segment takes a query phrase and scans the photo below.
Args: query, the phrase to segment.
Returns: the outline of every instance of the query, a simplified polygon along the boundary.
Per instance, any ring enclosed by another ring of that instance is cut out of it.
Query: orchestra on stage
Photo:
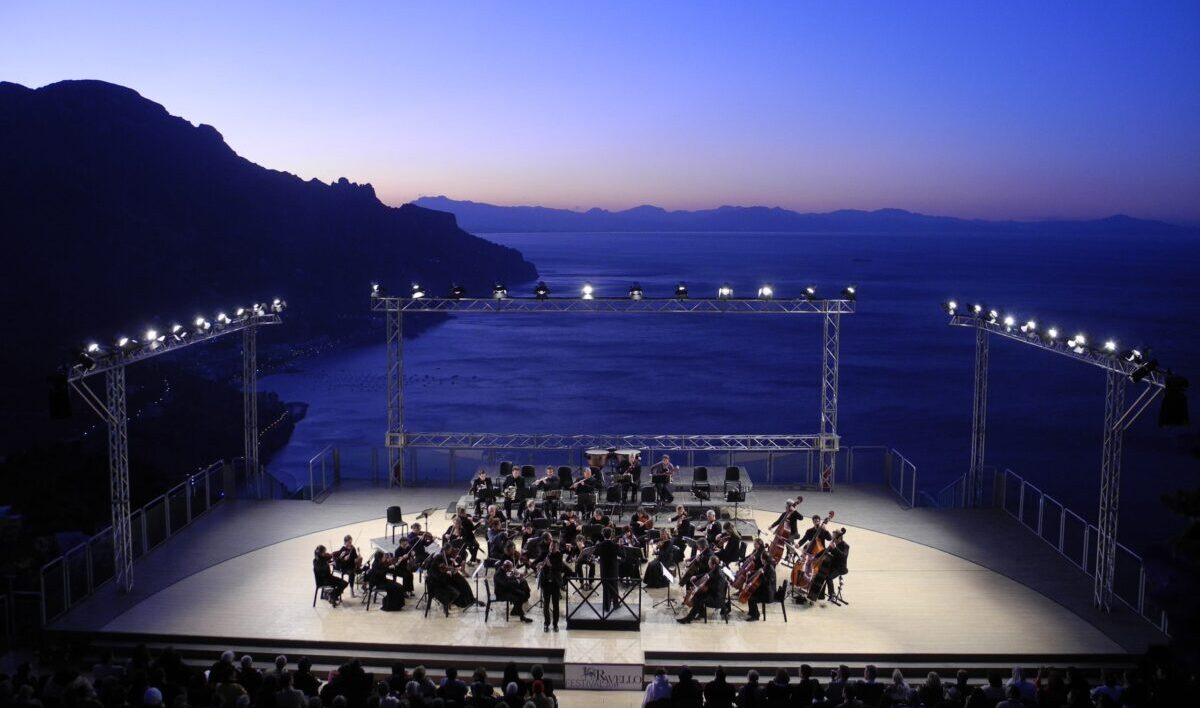
[[[501,602],[509,614],[525,624],[535,621],[527,614],[540,604],[544,631],[559,631],[563,595],[572,581],[589,590],[597,586],[603,614],[614,611],[620,602],[620,587],[641,584],[644,588],[667,589],[666,605],[683,625],[706,616],[710,608],[726,619],[735,612],[747,621],[760,621],[765,605],[787,599],[803,604],[825,601],[840,606],[850,547],[844,528],[830,529],[835,512],[807,517],[798,510],[803,497],[788,500],[778,518],[765,531],[732,517],[708,501],[710,485],[693,483],[694,502],[676,504],[672,481],[679,469],[663,454],[643,478],[640,450],[588,450],[588,465],[578,471],[548,466],[540,478],[532,468],[502,463],[498,480],[481,468],[469,484],[469,503],[460,503],[440,538],[416,521],[390,550],[380,548],[365,559],[349,535],[335,552],[318,546],[313,563],[315,580],[331,605],[339,604],[347,587],[378,598],[382,611],[399,611],[416,592],[414,578],[423,576],[427,610],[436,601],[447,615],[453,606],[465,610]],[[484,578],[486,596],[477,598],[479,578]],[[745,501],[740,485],[728,498]],[[670,513],[668,524],[656,525],[659,515]],[[678,603],[670,594],[677,587]]]

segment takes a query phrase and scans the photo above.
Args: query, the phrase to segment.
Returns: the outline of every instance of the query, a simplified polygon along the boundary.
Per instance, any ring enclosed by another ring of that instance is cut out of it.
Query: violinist
[[[456,523],[460,526],[462,539],[464,543],[464,550],[470,553],[470,563],[475,564],[478,562],[477,557],[480,548],[476,538],[476,530],[479,524],[471,516],[467,514],[465,507],[458,507],[457,512]]]
[[[427,575],[427,582],[430,595],[447,606],[452,604],[465,610],[474,605],[483,607],[484,603],[476,601],[471,587],[459,568],[449,563],[444,554],[437,554],[433,559]]]
[[[737,562],[741,559],[741,538],[737,531],[732,521],[726,521],[722,527],[722,532],[717,539],[717,545],[719,548],[717,555],[720,560],[727,565]]]
[[[793,500],[788,500],[785,505],[785,509],[781,514],[769,527],[770,530],[783,525],[789,530],[791,538],[795,538],[798,533],[798,523],[804,516],[796,510],[797,501]]]
[[[398,611],[404,608],[406,591],[405,586],[387,577],[397,562],[391,554],[386,554],[381,550],[376,550],[365,574],[368,588],[380,590],[386,593],[381,605],[381,611]]]
[[[358,550],[353,543],[353,537],[348,534],[344,538],[344,545],[333,554],[333,567],[338,572],[347,574],[352,577],[356,575],[361,571],[363,560]]]
[[[412,596],[414,589],[414,581],[413,574],[417,564],[411,546],[406,537],[402,537],[392,555],[392,561],[390,569],[394,578],[399,578],[407,594]]]
[[[332,555],[328,553],[325,545],[318,545],[314,550],[313,569],[316,582],[319,586],[331,588],[328,595],[328,600],[334,608],[341,604],[341,596],[348,585],[346,581],[334,575],[330,566],[333,560]]]
[[[639,578],[639,569],[642,558],[642,542],[635,534],[633,526],[626,526],[624,532],[618,540],[618,544],[621,548],[621,553],[618,571],[618,578]]]
[[[715,557],[709,557],[707,565],[707,570],[699,574],[698,578],[692,583],[693,597],[691,610],[688,615],[677,620],[680,624],[687,624],[703,616],[707,607],[720,608],[722,617],[727,616],[729,611],[725,602],[725,589],[726,581],[721,571],[720,561]]]
[[[649,514],[643,509],[639,509],[634,515],[630,522],[630,526],[641,545],[645,546],[647,533],[653,529],[653,521]]]
[[[433,538],[430,533],[422,531],[420,523],[413,523],[410,527],[410,531],[407,537],[412,549],[414,559],[418,565],[423,564],[429,557],[429,548],[433,543]]]
[[[542,551],[538,565],[537,580],[542,599],[544,624],[544,631],[548,632],[553,622],[553,630],[557,633],[560,614],[560,604],[566,566],[559,542],[553,540],[547,531],[542,537]]]
[[[488,504],[495,500],[496,494],[492,480],[487,475],[487,470],[482,467],[477,470],[476,476],[471,483],[470,491],[475,501],[475,515],[480,516],[483,505]]]
[[[511,561],[505,561],[498,570],[494,578],[496,598],[511,603],[513,613],[524,623],[532,623],[532,619],[528,618],[525,613],[525,603],[529,600],[531,592],[528,582],[519,574]]]
[[[545,514],[538,508],[535,499],[529,499],[526,503],[523,515],[523,519],[527,524],[532,522],[533,520],[545,518]]]
[[[669,585],[665,570],[673,565],[678,551],[666,529],[660,529],[653,560],[648,563],[642,580],[648,588],[663,588]]]
[[[562,524],[560,532],[560,540],[563,547],[573,545],[580,529],[579,522],[574,511],[567,511],[562,518]]]
[[[693,541],[695,534],[695,530],[690,519],[683,506],[676,507],[676,514],[672,519],[675,525],[673,540],[681,555],[689,541]]]
[[[592,540],[598,541],[604,529],[610,526],[610,520],[608,516],[604,514],[599,508],[595,508],[588,520],[588,524],[598,526],[600,530],[592,531],[593,536]]]
[[[718,536],[722,533],[722,527],[720,523],[715,510],[709,509],[706,513],[704,529],[704,534],[710,546],[715,544]]]
[[[508,515],[501,510],[494,504],[487,506],[485,515],[481,521],[486,527],[490,527],[492,519],[499,519],[502,524],[506,524],[508,520]]]
[[[752,550],[742,564],[753,562],[754,566],[754,572],[762,571],[757,587],[752,593],[749,605],[749,610],[746,621],[756,621],[760,619],[759,604],[774,602],[775,576],[775,566],[765,544],[761,538],[755,538]]]

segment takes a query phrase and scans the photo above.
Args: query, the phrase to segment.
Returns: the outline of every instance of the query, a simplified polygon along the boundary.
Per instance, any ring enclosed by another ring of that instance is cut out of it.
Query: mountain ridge
[[[1193,234],[1199,231],[1194,228],[1118,214],[1098,219],[1084,220],[1053,219],[1034,221],[968,219],[919,213],[899,208],[883,208],[875,210],[841,209],[828,212],[799,212],[776,206],[746,206],[726,205],[700,210],[668,210],[650,203],[615,211],[596,207],[579,211],[531,205],[503,206],[467,200],[456,200],[441,195],[416,199],[414,204],[455,214],[463,228],[482,233],[512,231],[672,231],[753,232],[768,231],[791,232],[863,232],[886,231],[909,232],[946,231],[1021,232],[1040,230],[1057,233]]]

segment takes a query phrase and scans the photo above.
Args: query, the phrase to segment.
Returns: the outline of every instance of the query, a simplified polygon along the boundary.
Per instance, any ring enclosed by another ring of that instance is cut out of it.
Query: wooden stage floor
[[[562,647],[568,662],[641,663],[644,652],[684,650],[794,654],[814,650],[855,654],[1111,654],[1138,650],[1160,637],[1146,623],[1086,615],[1087,578],[1044,550],[1033,536],[987,532],[989,522],[976,524],[984,532],[954,542],[970,546],[938,549],[927,540],[955,533],[971,536],[961,517],[928,517],[928,510],[902,510],[881,490],[844,488],[829,496],[813,495],[800,509],[808,514],[838,509],[837,525],[848,527],[852,551],[844,592],[849,606],[788,607],[788,623],[772,605],[768,621],[679,625],[665,608],[651,609],[666,591],[645,591],[641,632],[572,631],[544,634],[540,623],[504,622],[502,611],[485,624],[482,611],[421,614],[410,607],[400,613],[368,612],[355,600],[333,609],[325,601],[312,608],[311,556],[315,544],[335,545],[346,532],[365,540],[382,534],[384,506],[399,502],[408,510],[445,505],[457,490],[350,490],[335,493],[323,504],[293,501],[230,503],[161,546],[135,566],[136,591],[123,597],[107,587],[52,625],[54,629],[187,636],[251,637],[310,641],[437,644],[486,647]],[[1013,580],[995,559],[1050,582],[1036,590],[1037,580]],[[780,506],[790,491],[758,491],[759,505]],[[743,510],[765,528],[777,511]],[[1029,552],[1013,554],[1013,539],[1024,538]],[[444,522],[435,515],[433,529],[440,532]]]

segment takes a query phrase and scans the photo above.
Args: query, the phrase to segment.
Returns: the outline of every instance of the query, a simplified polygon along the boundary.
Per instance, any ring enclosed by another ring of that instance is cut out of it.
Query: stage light
[[[726,300],[731,299],[733,295],[733,290],[728,284],[724,284],[719,287],[718,292],[718,299],[722,300]]]
[[[1007,331],[1011,331],[1014,326],[1016,321],[1014,317],[1010,315],[1006,315],[1003,320],[1003,323]]]
[[[1067,341],[1067,346],[1071,348],[1076,353],[1082,354],[1085,351],[1087,343],[1087,338],[1083,333],[1079,333]]]
[[[1142,360],[1144,355],[1139,349],[1132,349],[1126,351],[1121,354],[1122,358],[1129,362],[1134,362]]]
[[[74,356],[73,367],[82,372],[90,371],[95,368],[97,361],[89,352],[93,345],[89,345],[84,349],[75,351]]]
[[[85,351],[90,355],[94,356],[102,353],[103,351],[101,347],[98,343],[93,341],[86,346]]]
[[[849,285],[844,289],[842,293],[845,298],[852,301],[856,299],[856,295],[857,293],[855,285]]]
[[[1050,327],[1046,333],[1048,337],[1052,340],[1057,339],[1059,335],[1058,329],[1054,327]]]
[[[124,336],[119,336],[116,340],[117,349],[124,355],[131,355],[141,350],[143,345],[136,339]]]
[[[815,285],[807,285],[804,290],[804,296],[806,300],[811,300],[815,299],[816,294],[816,290]]]
[[[1103,346],[1104,350],[1109,353],[1115,353],[1117,349],[1117,344],[1114,340],[1106,340]]]
[[[640,284],[634,283],[629,290],[629,296],[632,300],[637,301],[643,300],[644,292]]]
[[[496,283],[493,288],[492,295],[493,299],[500,300],[504,300],[507,296],[507,291],[505,287],[502,283]]]
[[[983,310],[983,305],[976,303],[971,308],[973,313],[978,316],[978,315],[982,314]]]
[[[762,285],[758,290],[757,295],[759,299],[764,300],[771,300],[773,297],[773,288],[769,285]]]
[[[466,291],[464,287],[459,284],[453,284],[450,293],[450,297],[457,300],[462,298],[466,295]]]
[[[247,308],[243,307],[237,307],[234,312],[233,320],[240,321],[244,319],[248,316],[248,312]]]
[[[1135,369],[1130,375],[1131,382],[1138,383],[1154,372],[1158,371],[1159,365],[1157,360],[1151,360]]]
[[[144,341],[148,344],[152,346],[161,342],[164,341],[165,337],[161,335],[155,328],[148,328],[144,334]]]
[[[594,289],[590,283],[585,283],[581,289],[581,298],[585,300],[592,300],[593,298]]]
[[[534,293],[537,300],[547,300],[550,294],[550,290],[546,284],[542,281],[539,281],[535,288]]]
[[[410,296],[413,300],[420,299],[425,297],[425,292],[421,285],[415,282],[412,286]]]
[[[183,340],[188,334],[187,330],[180,324],[174,322],[169,331],[169,335],[172,340],[178,342]]]
[[[281,313],[287,306],[287,302],[279,298],[274,298],[272,302],[271,308],[272,312],[277,313]]]
[[[376,282],[371,284],[371,297],[376,298],[383,297],[385,293],[384,287],[380,283]]]
[[[679,282],[675,290],[675,297],[680,300],[687,299],[689,295],[688,290],[687,284],[684,282]]]
[[[988,321],[993,324],[997,322],[999,315],[997,310],[992,309],[988,311]]]
[[[1036,332],[1037,326],[1036,322],[1033,320],[1028,320],[1020,327],[1021,331],[1028,334],[1032,334]]]
[[[211,324],[207,319],[202,316],[198,316],[194,319],[193,324],[194,330],[198,333],[202,333],[206,332],[211,328]]]
[[[215,318],[218,326],[222,326],[230,324],[231,322],[230,318],[223,312],[219,312]]]
[[[266,307],[261,303],[256,302],[251,306],[251,311],[255,317],[262,317],[266,315]]]
[[[958,308],[958,304],[956,300],[951,299],[944,304],[944,308],[949,315],[955,315]]]

